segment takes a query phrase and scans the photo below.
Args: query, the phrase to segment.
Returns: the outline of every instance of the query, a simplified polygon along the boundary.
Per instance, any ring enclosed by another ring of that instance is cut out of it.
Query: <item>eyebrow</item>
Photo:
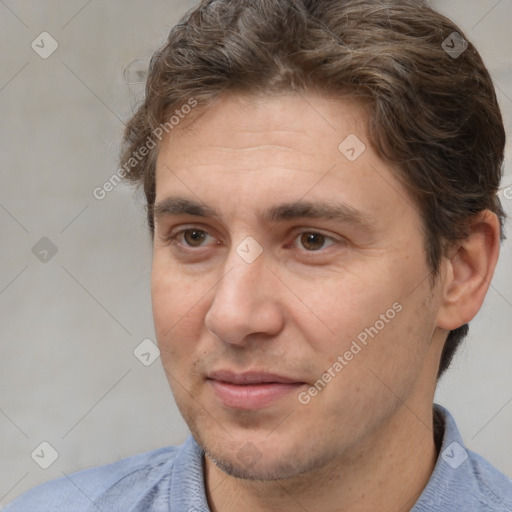
[[[329,201],[316,201],[299,200],[292,202],[283,203],[271,207],[262,213],[261,218],[268,223],[275,223],[281,221],[305,218],[320,219],[334,219],[342,222],[354,224],[365,229],[372,229],[376,222],[371,216],[347,204]],[[154,204],[153,210],[155,219],[171,216],[189,215],[207,218],[213,218],[220,221],[222,217],[216,210],[206,204],[182,197],[168,197]]]

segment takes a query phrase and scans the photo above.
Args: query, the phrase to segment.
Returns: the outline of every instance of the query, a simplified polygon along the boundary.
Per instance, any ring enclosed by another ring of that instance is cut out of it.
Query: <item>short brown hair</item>
[[[501,241],[505,238],[503,226],[505,216],[498,195],[503,169],[505,133],[493,83],[479,54],[458,26],[422,1],[402,0],[208,0],[188,12],[170,32],[167,43],[153,55],[149,67],[145,99],[126,126],[121,162],[128,171],[126,179],[144,187],[150,231],[154,236],[155,169],[159,143],[142,159],[133,158],[134,153],[157,133],[175,111],[192,98],[202,107],[225,91],[260,94],[314,90],[356,98],[367,106],[369,141],[380,157],[392,163],[417,204],[422,215],[426,257],[433,284],[448,245],[467,236],[470,218],[487,208],[499,217]],[[457,347],[469,331],[467,324],[449,332],[441,357],[438,378],[448,367]],[[457,44],[462,53],[448,51]]]

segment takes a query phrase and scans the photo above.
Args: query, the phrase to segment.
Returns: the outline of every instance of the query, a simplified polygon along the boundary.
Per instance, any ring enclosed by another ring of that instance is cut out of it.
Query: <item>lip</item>
[[[240,385],[258,384],[267,383],[298,383],[297,379],[292,378],[277,374],[261,371],[248,371],[239,373],[229,370],[217,370],[219,371],[214,371],[208,374],[208,378],[219,381]]]
[[[219,370],[209,374],[207,380],[212,387],[215,395],[225,407],[246,410],[260,409],[272,405],[273,403],[295,391],[305,383],[292,378],[272,373],[257,371],[253,371],[238,373],[228,370]]]

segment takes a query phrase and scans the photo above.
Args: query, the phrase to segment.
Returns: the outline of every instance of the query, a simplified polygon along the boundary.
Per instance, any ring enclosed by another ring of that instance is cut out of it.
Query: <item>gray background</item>
[[[144,338],[154,339],[149,286],[151,251],[140,194],[121,184],[100,201],[93,197],[94,188],[102,185],[117,169],[117,157],[123,124],[142,95],[143,87],[137,72],[139,61],[128,67],[123,79],[123,68],[136,59],[146,60],[162,44],[171,26],[194,4],[189,1],[26,1],[0,0],[0,42],[3,62],[0,71],[0,124],[2,149],[0,153],[0,230],[2,237],[0,260],[1,376],[0,417],[0,503],[4,504],[36,484],[87,467],[108,463],[129,455],[184,441],[189,433],[174,404],[159,359],[146,368],[132,353]],[[503,245],[500,261],[484,306],[471,325],[471,335],[438,389],[437,401],[453,411],[467,445],[512,477],[512,346],[509,335],[512,328],[511,227],[509,222],[510,239]],[[481,52],[495,80],[509,135],[512,131],[511,0],[453,1],[434,2],[458,23]],[[51,56],[43,60],[30,46],[43,30],[50,33],[60,46]],[[43,440],[58,450],[58,459],[45,471],[30,456]],[[51,240],[58,252],[43,263],[31,251],[43,236]],[[509,140],[504,187],[511,185]],[[504,199],[505,209],[512,215],[512,199]]]

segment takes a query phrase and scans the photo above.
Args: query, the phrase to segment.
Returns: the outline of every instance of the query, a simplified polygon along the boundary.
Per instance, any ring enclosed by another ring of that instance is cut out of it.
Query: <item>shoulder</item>
[[[469,459],[476,484],[473,492],[477,493],[482,506],[487,506],[489,511],[507,511],[512,510],[512,479],[508,477],[488,462],[488,461],[478,454],[468,450]]]
[[[512,480],[492,465],[480,455],[470,450],[465,446],[453,417],[445,407],[435,404],[435,409],[442,419],[443,427],[443,433],[442,443],[436,465],[429,481],[413,510],[415,512],[463,510],[465,512],[505,512],[512,511]]]
[[[39,512],[44,511],[59,512],[98,511],[97,502],[110,503],[113,507],[101,508],[106,512],[113,510],[128,510],[133,498],[157,486],[162,479],[170,478],[175,458],[179,451],[180,446],[171,446],[131,456],[110,464],[82,470],[42,484],[28,491],[5,507],[4,512]]]

